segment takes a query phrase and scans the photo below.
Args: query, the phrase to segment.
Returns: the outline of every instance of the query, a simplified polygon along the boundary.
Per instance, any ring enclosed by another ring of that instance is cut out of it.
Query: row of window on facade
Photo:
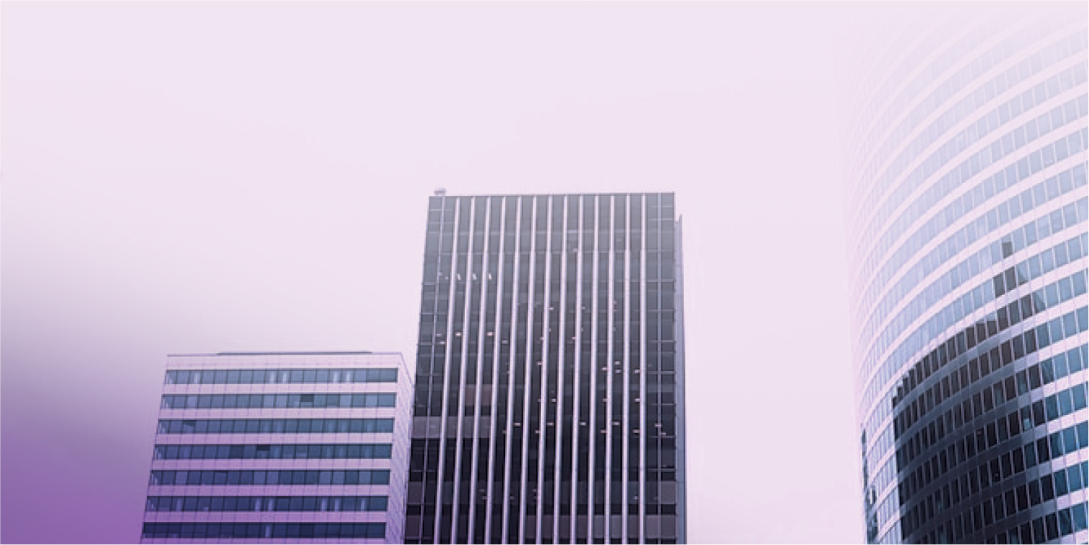
[[[156,460],[207,459],[389,459],[392,454],[392,444],[373,444],[346,443],[342,444],[282,444],[216,445],[155,445],[154,456]]]
[[[148,539],[169,538],[226,540],[231,539],[314,539],[381,538],[385,537],[385,523],[220,523],[149,523],[143,525],[143,537]]]
[[[329,408],[394,407],[396,402],[396,393],[364,393],[360,394],[211,394],[163,395],[161,407],[165,409],[223,409],[300,408]]]
[[[388,507],[388,496],[151,496],[147,498],[145,510],[149,512],[271,512],[275,511],[306,512],[386,511]]]
[[[394,420],[390,418],[366,419],[229,419],[207,420],[160,420],[158,426],[158,434],[215,434],[298,433],[392,433],[394,428]]]
[[[271,485],[388,485],[390,481],[390,470],[386,469],[364,470],[159,470],[152,471],[149,484],[153,486],[206,486]]]
[[[397,382],[397,368],[385,369],[366,368],[365,369],[273,369],[201,370],[175,370],[167,371],[164,384],[280,384],[313,383],[354,383],[377,382]]]

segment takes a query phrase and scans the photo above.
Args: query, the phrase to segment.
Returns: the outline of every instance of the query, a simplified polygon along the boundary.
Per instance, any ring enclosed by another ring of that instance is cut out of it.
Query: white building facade
[[[327,352],[323,353],[229,353],[168,356],[141,538],[142,543],[402,543],[413,378],[399,353]]]

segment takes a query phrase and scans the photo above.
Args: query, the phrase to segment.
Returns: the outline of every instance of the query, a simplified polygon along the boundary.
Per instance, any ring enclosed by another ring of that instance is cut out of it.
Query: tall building
[[[849,206],[853,314],[867,539],[879,543],[1028,543],[1089,541],[1086,525],[1087,435],[1087,235],[1087,16],[1085,3],[1065,6],[970,4],[965,13],[941,18],[927,12],[919,24],[896,23],[881,30],[860,70],[848,128]]]
[[[319,353],[230,353],[172,356],[168,357],[141,539],[144,543],[187,543],[324,542],[401,543],[403,536],[404,496],[412,386],[411,378],[400,353],[323,352]]]
[[[677,543],[685,540],[684,360],[680,223],[675,219],[673,193],[630,194],[501,196],[447,196],[441,190],[429,201],[405,535],[407,543],[489,542],[530,543]]]

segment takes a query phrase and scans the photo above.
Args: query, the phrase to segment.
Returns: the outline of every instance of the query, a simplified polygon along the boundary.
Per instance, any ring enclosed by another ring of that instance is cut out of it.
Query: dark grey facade
[[[498,196],[447,196],[440,192],[429,200],[405,537],[407,543],[677,543],[685,541],[684,361],[680,222],[675,218],[673,193],[629,194]]]

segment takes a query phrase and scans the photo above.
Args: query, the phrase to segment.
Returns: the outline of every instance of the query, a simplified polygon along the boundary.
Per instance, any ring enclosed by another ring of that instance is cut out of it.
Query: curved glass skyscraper
[[[1087,430],[1087,239],[1087,21],[1085,4],[1069,4],[1059,13],[1010,5],[997,6],[1002,13],[979,14],[995,5],[973,3],[974,14],[943,18],[923,17],[917,25],[900,20],[879,32],[880,43],[852,86],[859,91],[849,106],[847,158],[853,317],[867,535],[869,542],[966,542],[1009,543],[1086,542],[1086,492],[1089,437]]]

